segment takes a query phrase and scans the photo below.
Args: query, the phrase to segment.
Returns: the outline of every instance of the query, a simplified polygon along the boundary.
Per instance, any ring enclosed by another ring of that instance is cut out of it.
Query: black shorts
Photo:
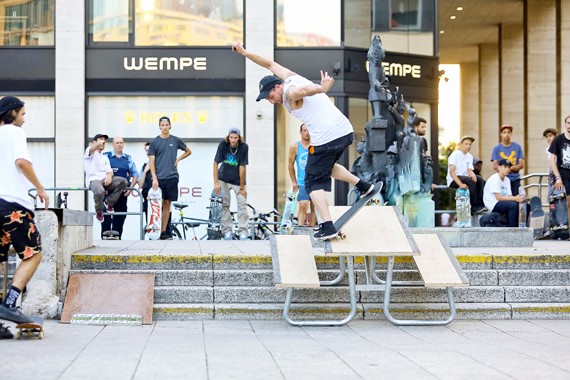
[[[41,251],[41,238],[34,221],[34,213],[17,203],[10,202],[0,199],[0,262],[8,261],[8,251],[11,245],[22,260],[28,259]]]
[[[354,140],[354,134],[350,133],[323,145],[309,147],[309,153],[305,170],[305,186],[307,193],[317,190],[331,191],[331,176],[334,165],[340,158],[344,152],[346,148],[352,144]]]
[[[162,196],[163,200],[178,201],[178,186],[179,178],[170,178],[168,179],[159,179],[159,186],[162,192]]]

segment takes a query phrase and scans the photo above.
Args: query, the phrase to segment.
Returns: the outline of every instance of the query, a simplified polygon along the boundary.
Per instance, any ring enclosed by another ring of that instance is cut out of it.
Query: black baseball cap
[[[260,81],[259,85],[259,89],[260,93],[256,100],[257,101],[259,101],[267,98],[269,94],[270,91],[278,84],[283,84],[282,80],[277,77],[272,75],[270,75],[263,77]]]
[[[511,167],[512,165],[511,161],[510,161],[507,159],[502,159],[498,161],[498,165],[501,166],[507,166]]]
[[[1,99],[0,100],[0,114],[3,114],[9,111],[13,110],[18,109],[24,106],[24,102],[19,99],[19,98],[12,96],[6,96]]]
[[[97,134],[93,137],[93,141],[95,141],[99,139],[100,138],[105,138],[103,139],[107,140],[109,139],[108,135],[102,134]]]

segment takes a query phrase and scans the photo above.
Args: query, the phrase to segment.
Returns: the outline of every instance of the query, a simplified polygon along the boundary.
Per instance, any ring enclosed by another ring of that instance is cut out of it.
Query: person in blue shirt
[[[136,166],[131,156],[123,152],[124,148],[124,139],[119,136],[113,137],[113,151],[103,153],[108,157],[114,176],[125,178],[128,182],[130,187],[134,187],[138,179],[138,174]],[[101,231],[102,237],[104,232],[113,230],[119,233],[118,239],[121,239],[126,215],[106,215],[102,225]],[[114,211],[119,212],[127,212],[127,201],[133,190],[127,190],[122,194],[114,205]]]
[[[299,205],[298,218],[298,226],[304,226],[308,223],[309,226],[315,226],[316,222],[316,215],[313,204],[310,199],[310,197],[305,188],[305,169],[309,152],[308,150],[311,144],[310,135],[307,126],[303,123],[300,127],[299,132],[301,139],[290,146],[289,151],[289,157],[288,168],[293,190],[294,192],[298,192],[297,200]],[[310,217],[308,221],[307,212],[310,206],[311,212]],[[294,169],[296,164],[297,170]]]
[[[510,173],[507,176],[511,183],[511,187],[512,195],[515,196],[519,194],[520,180],[520,176],[519,172],[524,168],[524,155],[522,147],[518,143],[511,141],[513,128],[511,125],[505,124],[500,127],[500,132],[501,142],[494,147],[492,151],[491,158],[493,165],[493,170],[497,172],[499,166],[498,162],[503,159],[509,160],[512,165],[510,169]]]

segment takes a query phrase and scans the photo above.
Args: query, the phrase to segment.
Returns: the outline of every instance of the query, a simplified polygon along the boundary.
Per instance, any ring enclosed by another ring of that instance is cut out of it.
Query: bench
[[[452,288],[468,286],[468,282],[449,245],[438,234],[411,234],[398,208],[389,207],[365,207],[342,229],[347,235],[346,240],[335,239],[326,243],[324,249],[316,247],[309,235],[276,235],[271,237],[271,248],[275,283],[276,287],[288,289],[283,312],[284,318],[289,324],[300,326],[308,325],[333,326],[343,325],[351,321],[356,314],[356,291],[384,291],[383,312],[388,321],[397,325],[442,325],[450,323],[456,315]],[[327,255],[338,256],[341,260],[346,259],[347,265],[350,311],[347,317],[341,320],[292,320],[289,315],[293,290],[301,288],[318,288],[331,283],[319,282],[314,256],[319,253]],[[390,313],[390,298],[392,286],[407,287],[446,288],[450,312],[448,317],[442,320],[402,320],[394,318]],[[413,256],[423,281],[393,282],[394,256]],[[364,256],[366,284],[356,285],[353,259],[358,256]],[[375,268],[375,259],[380,255],[388,258],[386,280],[378,279]],[[330,209],[334,219],[342,214],[348,207],[335,207]]]

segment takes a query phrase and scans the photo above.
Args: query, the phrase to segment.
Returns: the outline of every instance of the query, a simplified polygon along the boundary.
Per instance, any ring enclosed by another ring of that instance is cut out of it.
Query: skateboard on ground
[[[519,195],[521,195],[524,199],[525,197],[525,201],[521,203],[519,203],[519,211],[518,216],[519,224],[519,228],[523,228],[527,227],[527,208],[526,193],[525,188],[521,186],[519,189]]]
[[[279,234],[291,234],[293,229],[295,209],[296,209],[298,192],[294,192],[292,188],[291,188],[286,195],[286,200],[280,223]]]
[[[156,190],[151,188],[148,193],[148,207],[150,212],[149,223],[147,224],[146,231],[148,236],[150,240],[159,240],[161,232],[162,216],[162,192],[160,188]]]
[[[211,194],[210,201],[209,211],[208,224],[207,230],[208,240],[220,240],[222,236],[221,235],[221,219],[223,200],[223,195],[221,192],[218,196],[213,189]]]
[[[545,215],[542,209],[542,202],[540,198],[535,196],[530,199],[530,212],[529,225],[533,230],[533,239],[535,240],[543,238]]]
[[[21,323],[16,325],[16,339],[27,338],[35,337],[39,339],[43,339],[44,335],[44,327],[43,329],[44,319],[40,316],[30,316],[30,319],[34,322],[30,323]]]
[[[471,227],[471,212],[470,195],[468,189],[464,189],[458,188],[455,195],[456,199],[457,225],[458,227],[462,228]]]
[[[341,239],[345,239],[346,235],[340,230],[346,223],[350,221],[355,214],[364,206],[370,202],[374,202],[378,204],[382,204],[381,200],[377,201],[372,199],[378,194],[379,194],[383,186],[383,182],[379,181],[374,186],[373,191],[364,197],[361,198],[334,222],[334,226],[338,234]]]
[[[119,232],[114,230],[110,230],[102,233],[103,240],[119,240]]]
[[[549,201],[550,218],[550,233],[551,239],[555,240],[559,239],[564,240],[569,240],[568,219],[568,209],[566,197],[567,197],[566,190],[563,186],[561,190],[552,189]]]

